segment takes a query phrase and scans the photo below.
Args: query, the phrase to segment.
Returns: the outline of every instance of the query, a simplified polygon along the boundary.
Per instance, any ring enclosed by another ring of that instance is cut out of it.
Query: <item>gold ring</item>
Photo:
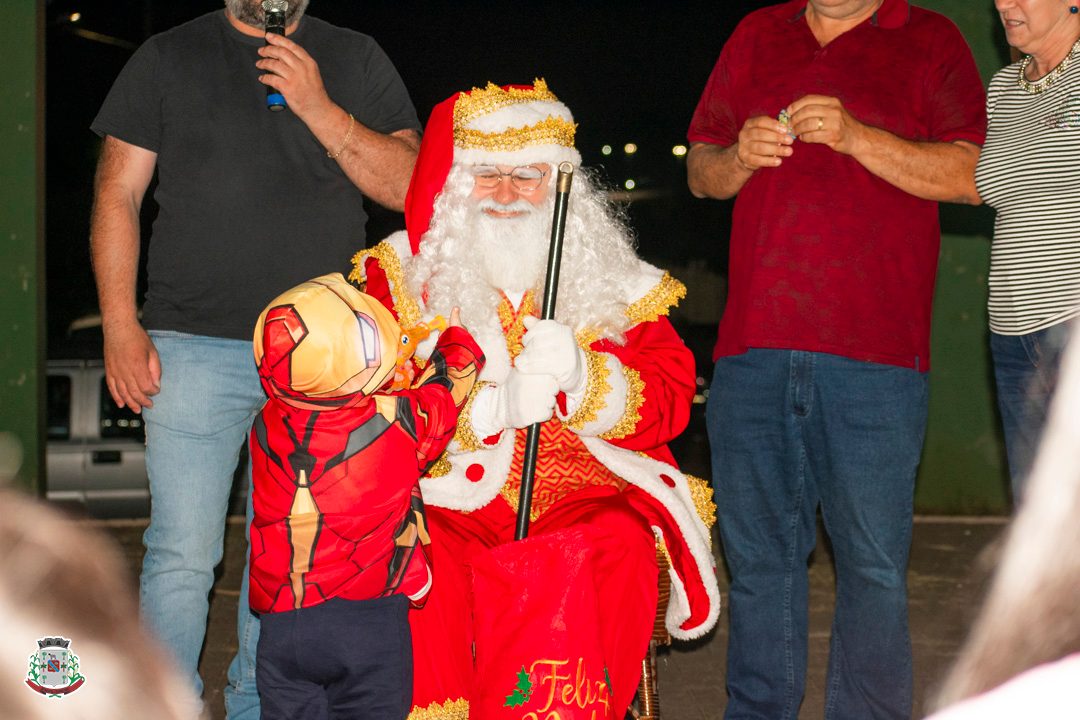
[[[818,120],[818,124],[817,129],[818,131],[822,130],[824,125],[824,121],[823,118],[819,117]]]

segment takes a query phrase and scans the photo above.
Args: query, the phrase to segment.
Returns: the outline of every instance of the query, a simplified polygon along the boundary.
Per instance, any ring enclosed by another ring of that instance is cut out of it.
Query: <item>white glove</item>
[[[473,406],[473,425],[478,434],[485,437],[507,428],[523,428],[538,422],[545,422],[553,416],[558,388],[556,380],[548,374],[525,374],[512,368],[505,381],[478,396]]]
[[[585,352],[577,345],[572,329],[568,326],[553,320],[543,320],[533,317],[527,317],[523,320],[526,331],[522,341],[523,349],[515,361],[515,367],[524,373],[552,375],[557,381],[559,389],[571,395],[578,395],[584,391],[587,378]]]

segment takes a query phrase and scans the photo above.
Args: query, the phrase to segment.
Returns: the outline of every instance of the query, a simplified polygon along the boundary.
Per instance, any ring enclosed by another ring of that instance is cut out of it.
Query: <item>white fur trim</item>
[[[514,432],[504,432],[496,445],[470,452],[448,455],[452,466],[446,475],[422,479],[420,484],[425,503],[440,507],[463,511],[477,510],[493,500],[509,476],[513,453]],[[466,475],[466,470],[473,465],[479,465],[484,475],[477,481],[471,481]]]
[[[404,271],[411,260],[412,256],[410,241],[406,230],[394,232],[379,244],[388,246],[397,257],[399,267]],[[429,359],[436,345],[440,333],[434,332],[418,344],[414,354],[417,359],[425,361]],[[394,279],[388,274],[386,279],[394,305],[399,307],[403,297],[411,295],[407,289],[394,284]],[[432,320],[432,314],[425,312],[421,306],[421,313],[424,320]]]
[[[473,400],[469,419],[474,433],[477,437],[483,438],[496,434],[507,428],[500,422],[499,414],[498,399],[499,391],[493,386],[486,386],[478,390]]]
[[[580,153],[575,149],[553,144],[529,145],[514,151],[500,152],[478,148],[454,148],[454,164],[465,165],[483,164],[517,166],[544,163],[552,165],[552,176],[554,176],[559,163],[569,161],[577,168],[581,163]]]
[[[558,118],[573,124],[574,119],[568,107],[560,101],[533,100],[529,102],[507,104],[492,112],[477,116],[465,124],[466,128],[486,133],[499,133],[511,128],[522,128],[540,123],[550,117]]]
[[[382,241],[394,249],[400,261],[404,264],[412,255],[411,247],[408,234],[404,229],[393,233]]]
[[[688,599],[683,582],[673,567],[669,566],[667,570],[671,583],[671,591],[665,617],[665,625],[669,628],[679,628],[690,617],[691,613],[688,603]],[[652,528],[658,542],[667,544],[661,528],[654,526]]]
[[[605,404],[597,413],[597,417],[584,425],[580,431],[574,431],[583,436],[597,436],[612,429],[624,415],[626,409],[627,391],[627,383],[623,371],[623,364],[618,358],[610,354],[604,354],[604,358],[608,371],[606,379],[611,388],[604,398]]]
[[[475,118],[465,124],[466,128],[486,133],[499,133],[512,128],[523,128],[537,124],[552,116],[573,123],[573,115],[564,103],[549,101],[533,101],[525,103],[511,104]],[[576,149],[554,144],[528,146],[512,152],[496,152],[484,149],[454,147],[454,161],[460,164],[490,164],[518,166],[539,163],[548,163],[555,167],[561,162],[568,161],[579,167],[582,157]]]
[[[628,482],[639,487],[661,503],[675,520],[694,559],[700,578],[709,600],[709,611],[704,621],[697,626],[686,629],[668,622],[668,631],[677,639],[692,639],[701,636],[711,629],[719,617],[721,601],[714,570],[715,562],[711,546],[711,536],[695,510],[685,475],[670,465],[613,445],[597,438],[583,437],[582,441],[590,452],[611,471]],[[673,594],[681,596],[679,602],[688,608],[690,602],[681,583],[673,586]],[[659,476],[664,474],[675,482],[674,491]]]
[[[403,230],[392,234],[379,244],[388,246],[396,254],[399,267],[404,268],[412,256],[407,232]],[[386,279],[393,303],[397,306],[402,302],[402,298],[410,295],[407,288],[396,285],[394,278],[387,274]],[[421,354],[419,345],[416,354],[418,358],[427,359],[434,348],[433,342],[425,354]]]
[[[634,302],[644,297],[658,285],[666,272],[648,263],[641,262],[641,274],[627,278],[627,285],[630,289],[630,296]]]

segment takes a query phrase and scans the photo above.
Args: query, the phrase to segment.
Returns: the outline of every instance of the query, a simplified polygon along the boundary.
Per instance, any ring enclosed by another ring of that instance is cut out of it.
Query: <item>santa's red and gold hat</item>
[[[580,165],[581,157],[574,144],[576,125],[569,109],[552,93],[543,79],[536,79],[531,86],[510,85],[501,87],[489,82],[486,87],[456,94],[435,106],[428,121],[405,203],[405,218],[412,251],[417,252],[421,237],[429,227],[435,198],[442,190],[452,164],[486,164],[516,166],[543,162],[555,166],[564,160]]]

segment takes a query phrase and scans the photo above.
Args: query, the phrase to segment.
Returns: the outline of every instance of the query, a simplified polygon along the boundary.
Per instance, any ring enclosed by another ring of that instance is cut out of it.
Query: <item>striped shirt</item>
[[[1030,94],[1017,85],[1021,63],[1015,63],[999,71],[990,82],[987,99],[988,133],[976,170],[976,186],[983,200],[997,211],[991,257],[988,306],[991,330],[1002,335],[1019,335],[1038,331],[1080,315],[1080,53],[1060,77],[1041,94]]]

